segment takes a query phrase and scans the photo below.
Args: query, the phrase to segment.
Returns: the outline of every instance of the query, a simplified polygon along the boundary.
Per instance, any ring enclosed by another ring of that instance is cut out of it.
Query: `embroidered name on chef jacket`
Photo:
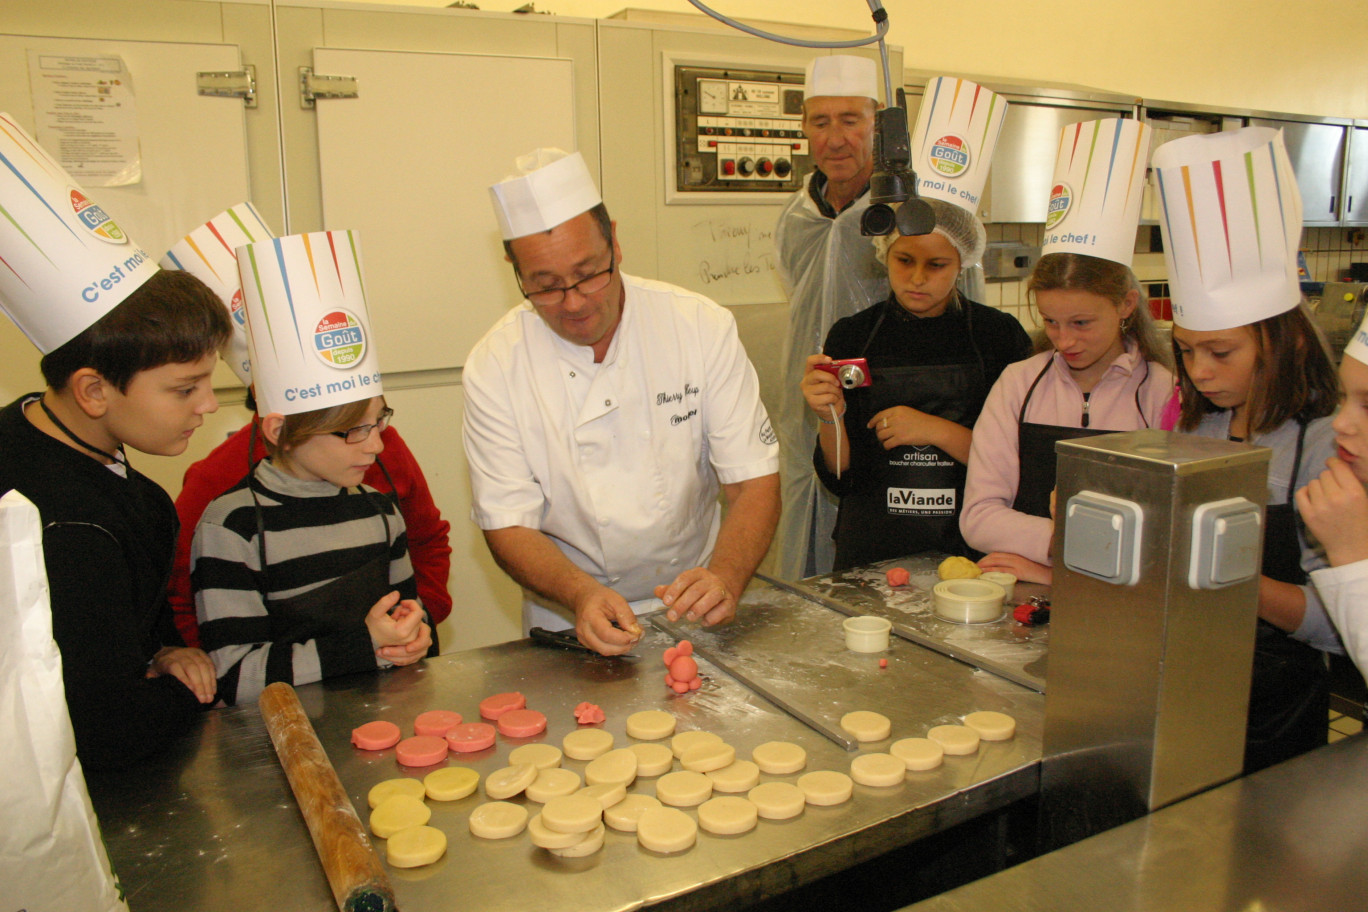
[[[699,388],[686,382],[682,391],[660,392],[656,394],[655,403],[658,407],[668,408],[674,411],[669,420],[671,426],[677,426],[697,416],[699,410],[695,407],[688,407],[691,400],[696,400],[700,392]]]
[[[957,502],[956,490],[952,488],[946,489],[924,488],[905,488],[891,487],[886,490],[887,509],[889,513],[929,516],[946,516],[954,514]]]

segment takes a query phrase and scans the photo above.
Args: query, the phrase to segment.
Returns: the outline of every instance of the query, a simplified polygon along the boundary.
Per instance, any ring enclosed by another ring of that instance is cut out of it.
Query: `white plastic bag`
[[[37,508],[13,490],[0,499],[0,766],[4,771],[0,783],[0,912],[129,912],[105,850],[75,750],[74,735],[66,707],[60,654],[53,638],[49,593],[43,558],[41,525]]]

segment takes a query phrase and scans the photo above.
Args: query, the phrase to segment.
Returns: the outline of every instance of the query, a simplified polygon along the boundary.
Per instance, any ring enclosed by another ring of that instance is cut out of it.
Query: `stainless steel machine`
[[[1213,439],[1146,430],[1059,442],[1051,649],[1041,769],[1042,847],[1061,847],[1240,775],[1251,672],[1269,456],[1268,449]]]

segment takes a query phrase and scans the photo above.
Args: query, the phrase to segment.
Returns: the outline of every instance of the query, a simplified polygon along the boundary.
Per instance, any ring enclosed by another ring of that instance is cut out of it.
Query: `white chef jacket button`
[[[611,399],[606,399],[604,402],[605,407],[611,407],[612,403]]]
[[[676,558],[672,558],[670,561],[670,565],[673,566],[678,565],[680,559]]]
[[[606,527],[609,525],[609,521],[605,518],[599,520],[599,525],[602,527]]]
[[[615,584],[620,582],[621,578],[617,576],[615,576],[610,579],[610,583]]]
[[[575,378],[577,376],[576,372],[572,370],[568,373],[571,378]]]

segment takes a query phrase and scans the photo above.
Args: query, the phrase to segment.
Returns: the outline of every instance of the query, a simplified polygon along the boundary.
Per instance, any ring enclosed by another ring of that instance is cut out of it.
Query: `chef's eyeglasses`
[[[387,428],[394,413],[392,408],[386,407],[380,414],[376,423],[359,425],[343,431],[334,431],[329,433],[335,436],[342,438],[349,444],[359,444],[369,439],[373,431],[377,430],[382,432]]]
[[[563,302],[568,292],[575,290],[582,296],[594,295],[607,287],[615,270],[615,256],[610,249],[610,262],[606,270],[592,274],[569,286],[544,289],[530,292],[524,289],[515,267],[515,278],[523,295],[536,306],[549,307],[558,305]]]

